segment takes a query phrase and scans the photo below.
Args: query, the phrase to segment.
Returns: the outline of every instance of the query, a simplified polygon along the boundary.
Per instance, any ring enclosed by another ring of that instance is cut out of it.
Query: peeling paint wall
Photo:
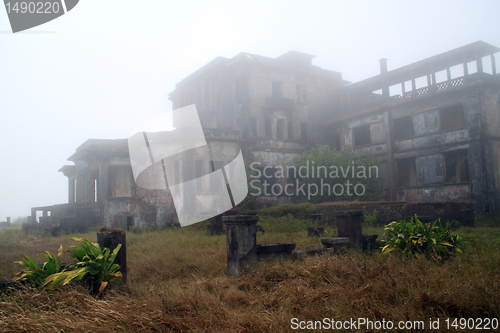
[[[350,117],[344,116],[341,123],[341,146],[359,153],[367,151],[381,157],[388,173],[382,183],[389,190],[392,177],[389,166],[392,158],[397,165],[400,160],[405,159],[405,166],[414,163],[416,171],[416,180],[412,186],[404,188],[396,186],[395,199],[409,202],[472,201],[476,203],[478,212],[491,211],[499,213],[498,194],[500,172],[499,168],[498,135],[500,131],[500,109],[498,104],[500,93],[500,85],[494,86],[486,84],[463,85],[458,89],[430,94],[424,98],[403,100],[396,103],[391,101],[384,105],[375,104],[374,108]],[[393,123],[388,124],[389,113],[392,119],[399,119],[410,116],[413,126],[413,137],[396,140],[391,134],[392,141],[387,141],[387,125],[392,132]],[[358,147],[353,137],[353,129],[367,125],[370,129],[372,142]],[[466,160],[460,160],[462,175],[466,167],[467,177],[452,176],[458,169],[450,154],[458,151],[466,151]],[[446,156],[450,159],[449,170],[446,169]],[[396,178],[399,172],[410,172],[395,168]],[[460,183],[451,187],[450,181]]]

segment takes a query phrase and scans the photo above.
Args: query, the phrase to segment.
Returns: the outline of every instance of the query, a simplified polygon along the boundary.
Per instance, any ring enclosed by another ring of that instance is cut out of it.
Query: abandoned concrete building
[[[499,215],[500,157],[500,78],[496,73],[494,54],[500,51],[497,47],[479,41],[388,72],[385,58],[380,60],[381,74],[336,90],[334,109],[336,117],[327,117],[330,121],[324,140],[338,149],[349,149],[359,152],[366,150],[384,159],[385,170],[383,180],[391,201],[422,202],[444,202],[451,201],[474,202],[477,215],[488,211]],[[490,66],[491,74],[483,71],[483,61]]]
[[[466,202],[475,204],[477,215],[488,211],[499,215],[500,157],[500,77],[496,73],[494,54],[500,51],[497,47],[479,41],[391,71],[387,70],[386,59],[380,60],[381,74],[353,84],[342,79],[342,74],[312,65],[312,55],[291,51],[276,58],[268,58],[243,52],[230,59],[218,57],[178,83],[169,96],[174,109],[195,104],[208,142],[236,142],[245,154],[245,161],[257,161],[260,167],[292,166],[292,158],[318,144],[328,144],[339,150],[369,151],[382,159],[380,182],[386,191],[383,200],[415,202]],[[124,229],[131,226],[164,226],[177,221],[169,191],[139,188],[134,181],[126,139],[110,140],[90,139],[79,147],[69,159],[75,165],[65,165],[60,170],[68,178],[69,200],[67,204],[32,208],[31,222],[46,222],[79,226],[102,225]],[[285,202],[290,199],[285,195],[263,198],[273,204]],[[197,174],[206,164],[196,162],[192,167]],[[287,184],[291,179],[279,178],[273,181]],[[489,74],[483,67],[491,68]]]

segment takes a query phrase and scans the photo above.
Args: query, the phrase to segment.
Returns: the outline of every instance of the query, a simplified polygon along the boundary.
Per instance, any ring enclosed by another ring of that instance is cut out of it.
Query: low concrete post
[[[337,227],[338,231],[338,237],[349,237],[350,239],[351,246],[356,247],[361,247],[363,243],[362,234],[362,221],[363,215],[362,211],[347,211],[343,212],[335,213]]]
[[[211,235],[221,235],[223,232],[223,224],[222,219],[223,215],[221,214],[216,216],[215,216],[210,219],[210,223],[208,226],[208,231],[209,229]]]
[[[97,242],[102,249],[104,247],[109,248],[112,252],[119,244],[123,244],[120,249],[114,262],[120,266],[120,271],[123,277],[120,284],[127,286],[127,274],[126,251],[126,235],[125,231],[121,230],[107,230],[105,231],[97,233]]]
[[[228,276],[233,277],[238,277],[240,273],[246,268],[253,265],[257,261],[256,232],[256,224],[259,220],[259,216],[255,215],[241,215],[237,216],[224,216],[223,220],[226,225],[227,233],[227,254]]]

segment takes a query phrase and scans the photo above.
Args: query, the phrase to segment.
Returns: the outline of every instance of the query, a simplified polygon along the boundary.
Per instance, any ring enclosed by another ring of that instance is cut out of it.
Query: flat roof
[[[434,56],[433,56],[379,75],[360,81],[351,84],[339,89],[340,90],[344,89],[348,90],[357,87],[371,85],[372,92],[381,89],[385,85],[392,86],[392,85],[407,81],[441,71],[459,64],[471,62],[486,56],[499,52],[500,48],[481,41],[475,42]]]

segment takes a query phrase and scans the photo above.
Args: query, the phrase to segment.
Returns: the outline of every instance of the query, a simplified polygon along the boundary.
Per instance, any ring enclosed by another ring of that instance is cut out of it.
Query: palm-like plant
[[[30,256],[23,255],[23,260],[14,262],[28,268],[18,273],[14,280],[24,280],[29,281],[38,285],[42,284],[46,278],[53,274],[60,272],[63,268],[61,261],[62,255],[62,245],[61,243],[57,256],[47,251],[43,251],[42,257],[44,257],[48,260],[41,266],[39,266],[34,259],[29,257]]]
[[[122,276],[119,265],[113,263],[121,247],[120,243],[112,252],[107,248],[101,249],[98,243],[91,242],[90,239],[83,239],[74,237],[70,240],[80,242],[81,246],[70,246],[67,251],[71,251],[71,255],[77,261],[71,264],[66,269],[61,272],[53,274],[45,279],[41,287],[44,288],[53,288],[57,286],[65,285],[71,282],[80,280],[88,274],[92,276],[95,282],[99,285],[98,294],[100,294],[107,286],[109,282],[116,282],[121,280]]]
[[[452,224],[448,221],[444,227],[440,227],[440,220],[430,223],[423,224],[416,216],[409,221],[392,222],[385,227],[384,235],[388,235],[389,239],[385,241],[388,244],[381,250],[384,252],[398,251],[408,256],[414,256],[418,258],[425,256],[438,260],[448,257],[457,252],[462,252],[462,245],[463,241],[460,236],[451,234]]]

